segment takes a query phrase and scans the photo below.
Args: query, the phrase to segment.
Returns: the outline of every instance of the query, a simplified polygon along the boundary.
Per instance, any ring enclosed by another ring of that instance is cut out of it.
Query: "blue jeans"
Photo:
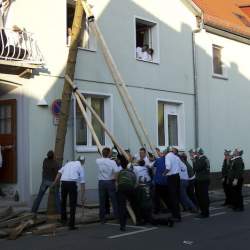
[[[111,200],[113,211],[115,217],[118,218],[118,207],[117,203],[116,190],[115,181],[113,180],[99,180],[98,189],[99,187],[99,205],[100,203],[99,214],[100,219],[103,223],[105,221],[106,209],[106,200],[108,196],[110,200]]]
[[[43,179],[41,184],[40,187],[38,194],[35,200],[34,201],[32,208],[32,210],[30,210],[34,213],[37,213],[38,210],[43,197],[49,187],[52,185],[53,181],[48,181],[50,180]],[[59,214],[61,210],[60,201],[59,188],[57,187],[55,187],[55,200],[56,208],[58,212]]]
[[[180,183],[180,199],[181,203],[185,210],[186,209],[196,209],[196,207],[189,197],[188,198],[187,190],[189,183],[189,181],[187,180],[181,180]]]

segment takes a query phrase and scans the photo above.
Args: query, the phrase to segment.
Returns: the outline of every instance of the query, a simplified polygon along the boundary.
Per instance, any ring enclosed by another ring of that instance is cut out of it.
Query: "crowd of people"
[[[166,225],[171,227],[176,222],[181,222],[182,217],[181,215],[182,211],[186,211],[197,214],[197,218],[209,218],[209,202],[210,164],[208,159],[201,148],[189,151],[190,164],[186,153],[178,151],[177,147],[169,147],[162,151],[156,148],[157,156],[150,153],[144,148],[140,148],[139,153],[133,156],[129,150],[126,150],[126,156],[120,153],[118,149],[105,147],[102,151],[102,157],[96,160],[98,172],[99,210],[99,215],[102,225],[106,222],[107,214],[110,214],[110,202],[112,205],[112,211],[115,218],[119,220],[121,231],[125,231],[128,212],[128,208],[133,211],[138,225],[142,225],[148,223],[155,225]],[[80,157],[75,161],[68,162],[60,169],[54,157],[53,151],[49,151],[43,165],[43,180],[38,195],[33,204],[32,212],[36,213],[42,198],[45,192],[48,187],[55,187],[55,196],[57,207],[61,214],[61,222],[68,225],[70,229],[75,229],[75,215],[77,203],[77,183],[80,183],[80,202],[84,206],[85,196],[84,156]],[[225,149],[221,178],[226,197],[223,205],[231,207],[235,211],[244,211],[242,191],[244,167],[244,163],[242,157],[244,151],[237,149],[232,152]],[[70,202],[70,219],[68,220],[66,211],[67,199],[68,195]],[[59,180],[61,183],[61,203],[59,196]],[[159,213],[167,214],[163,217],[157,217]]]

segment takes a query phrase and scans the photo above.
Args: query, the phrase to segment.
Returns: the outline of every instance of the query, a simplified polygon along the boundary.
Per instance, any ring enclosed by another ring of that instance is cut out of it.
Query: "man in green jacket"
[[[245,168],[244,163],[242,158],[243,152],[243,150],[235,149],[233,158],[231,160],[231,168],[229,174],[229,180],[232,185],[232,198],[233,210],[236,211],[244,211],[244,205],[242,193],[242,188],[244,179],[243,178],[244,170]]]
[[[199,148],[197,150],[197,157],[194,163],[193,167],[196,177],[196,192],[198,203],[200,210],[200,215],[196,216],[199,218],[208,218],[209,216],[209,196],[208,192],[210,181],[210,164],[208,159],[204,154],[204,153],[203,149]]]
[[[231,169],[231,158],[232,158],[231,154],[231,150],[225,150],[224,153],[224,158],[222,168],[222,184],[225,195],[225,201],[222,206],[231,206],[232,204],[232,186],[230,182],[229,181],[229,173]]]

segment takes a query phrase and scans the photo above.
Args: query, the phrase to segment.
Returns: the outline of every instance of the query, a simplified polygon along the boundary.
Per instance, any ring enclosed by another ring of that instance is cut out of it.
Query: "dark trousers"
[[[119,219],[120,225],[123,229],[126,225],[127,215],[127,213],[126,203],[128,200],[137,218],[136,203],[136,193],[135,189],[128,190],[124,190],[118,189],[117,195],[118,199],[119,215]]]
[[[209,180],[202,180],[204,181],[197,180],[196,183],[196,193],[199,207],[202,215],[207,216],[209,216],[209,203],[210,203],[209,199],[209,195],[208,191],[210,182]]]
[[[191,180],[190,179],[189,184],[187,188],[187,192],[188,196],[195,206],[196,204],[196,207],[198,207],[198,203],[197,198],[195,194],[195,180]]]
[[[66,222],[67,220],[67,212],[66,208],[67,204],[67,198],[69,194],[70,208],[70,218],[69,225],[70,227],[74,227],[75,223],[75,216],[77,201],[77,186],[76,182],[70,181],[62,181],[61,184],[61,200],[62,198],[61,205],[61,217],[62,221]]]
[[[225,195],[225,204],[228,205],[232,205],[232,183],[230,182],[229,181],[227,177],[226,176],[222,184]]]
[[[154,212],[157,213],[161,210],[161,199],[164,202],[168,209],[169,208],[170,210],[170,204],[168,194],[168,189],[167,185],[161,185],[155,184],[154,189],[153,195],[154,199]]]
[[[168,191],[170,203],[170,207],[171,211],[173,217],[179,219],[181,218],[180,211],[179,200],[180,202],[180,178],[179,174],[174,174],[176,175],[169,175],[168,178]]]
[[[234,209],[243,209],[244,207],[242,191],[243,182],[243,178],[239,179],[237,184],[236,186],[232,186],[232,204]]]
[[[115,217],[118,218],[118,208],[117,203],[116,190],[115,181],[113,180],[99,180],[99,185],[98,183],[99,191],[99,203],[100,207],[99,211],[99,215],[101,222],[104,222],[105,220],[106,210],[107,198],[109,198],[111,200],[113,211]]]

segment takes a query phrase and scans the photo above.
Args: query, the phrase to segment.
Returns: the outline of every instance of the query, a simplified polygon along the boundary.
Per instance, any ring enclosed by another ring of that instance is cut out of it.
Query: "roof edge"
[[[192,1],[194,0],[180,0],[183,2],[187,4],[190,8],[193,13],[200,16],[203,14],[202,10],[197,6],[199,5],[197,5]]]
[[[224,37],[235,41],[240,42],[245,44],[250,45],[250,37],[245,36],[239,33],[232,32],[229,30],[223,29],[220,27],[212,26],[214,25],[205,24],[205,26],[204,27],[207,32]]]

